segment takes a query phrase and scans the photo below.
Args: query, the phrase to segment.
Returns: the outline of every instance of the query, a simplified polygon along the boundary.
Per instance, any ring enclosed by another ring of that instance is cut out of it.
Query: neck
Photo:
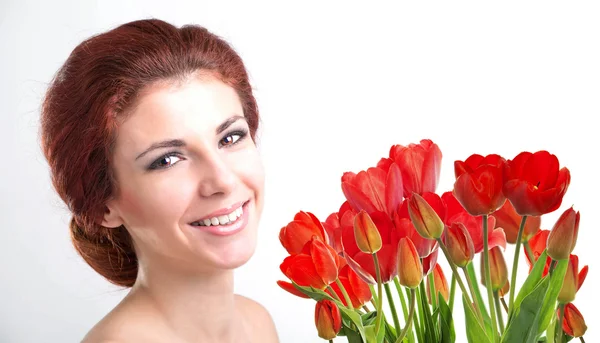
[[[153,270],[141,264],[137,279],[129,296],[143,302],[152,307],[160,320],[166,324],[167,330],[172,331],[173,335],[187,342],[207,341],[234,342],[234,333],[239,331],[240,318],[236,309],[233,282],[233,271],[228,270],[208,271],[184,271],[172,265],[161,268],[157,268],[156,264],[152,262]]]

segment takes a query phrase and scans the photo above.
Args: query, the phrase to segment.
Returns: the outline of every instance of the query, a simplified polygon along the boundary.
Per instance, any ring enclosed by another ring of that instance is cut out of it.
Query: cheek
[[[172,177],[162,177],[150,178],[142,184],[132,184],[122,191],[122,195],[121,208],[126,221],[132,228],[145,228],[171,226],[177,222],[184,212],[193,195],[194,187],[184,182],[185,178],[179,178],[174,181]]]
[[[233,162],[236,172],[244,184],[253,190],[257,196],[261,196],[264,186],[264,181],[265,177],[264,168],[261,157],[257,149],[253,147],[253,148],[245,150],[242,154],[239,154]]]

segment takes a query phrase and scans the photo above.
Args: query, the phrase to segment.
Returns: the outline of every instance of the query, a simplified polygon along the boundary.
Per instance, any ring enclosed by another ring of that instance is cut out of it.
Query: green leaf
[[[452,312],[449,307],[442,295],[438,292],[438,307],[440,315],[441,332],[440,343],[455,343],[455,333],[453,320],[452,316]]]
[[[531,293],[538,284],[542,278],[542,274],[546,264],[547,254],[545,249],[536,262],[533,268],[518,292],[513,305],[513,309],[517,308],[526,296]],[[512,284],[511,287],[515,287]]]
[[[361,337],[367,338],[366,337],[365,327],[363,325],[361,316],[356,312],[345,307],[342,305],[341,307],[341,301],[338,306],[341,312],[342,316],[343,317],[344,317],[353,323],[356,327]]]
[[[425,329],[424,337],[426,338],[426,341],[433,342],[438,342],[437,333],[434,324],[430,306],[429,306],[427,298],[425,289],[424,282],[421,282],[420,286],[420,290],[421,296],[420,295],[421,304],[423,311],[423,321]]]
[[[322,290],[314,288],[315,287],[309,286],[301,286],[294,282],[294,281],[290,281],[296,289],[308,296],[314,300],[319,301],[324,299],[331,300],[335,302],[342,307],[344,307],[343,303],[342,303],[338,301]]]
[[[465,320],[467,339],[469,343],[491,343],[491,342],[486,332],[479,322],[474,312],[470,303],[466,299],[464,294],[462,298],[463,302],[463,306],[465,313]],[[517,340],[516,342],[521,342]]]
[[[487,297],[485,301],[483,297],[482,297],[479,284],[477,281],[477,276],[474,269],[473,263],[472,261],[467,265],[466,269],[468,276],[473,282],[473,286],[475,294],[477,301],[473,300],[477,304],[482,315],[485,327],[488,337],[492,337],[493,333],[491,319],[488,313],[487,308],[483,305],[487,303]]]
[[[540,321],[537,334],[540,335],[545,331],[549,324],[556,309],[556,304],[558,296],[562,287],[567,270],[569,261],[567,260],[558,261],[557,265],[552,274],[549,288],[539,313],[540,317]]]
[[[340,336],[346,336],[348,343],[364,343],[364,341],[359,333],[346,327],[345,327],[341,330],[343,331],[343,335],[337,335]]]
[[[551,319],[556,306],[557,297],[562,285],[567,268],[568,260],[564,260],[558,262],[556,267],[551,275],[547,275],[539,281],[532,291],[527,294],[521,299],[518,304],[515,300],[514,308],[504,334],[502,338],[502,342],[537,342],[540,335],[546,330]],[[543,254],[538,261],[542,260]]]

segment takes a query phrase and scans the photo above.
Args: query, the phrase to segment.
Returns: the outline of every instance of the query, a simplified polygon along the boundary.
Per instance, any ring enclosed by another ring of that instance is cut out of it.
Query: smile
[[[218,236],[231,236],[243,230],[247,225],[249,216],[248,209],[250,201],[246,201],[233,206],[237,206],[236,207],[223,214],[214,214],[210,217],[198,220],[189,224],[193,227],[202,231],[208,233]]]
[[[230,213],[201,220],[191,223],[192,226],[212,226],[225,225],[234,223],[243,215],[243,211],[242,206],[235,209]]]

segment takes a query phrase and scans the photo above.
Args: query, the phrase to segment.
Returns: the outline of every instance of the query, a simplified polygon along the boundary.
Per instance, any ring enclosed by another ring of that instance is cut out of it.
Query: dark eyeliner
[[[162,155],[153,161],[146,169],[149,171],[161,169],[165,169],[170,168],[170,166],[164,167],[159,166],[159,164],[163,159],[174,156],[180,158],[182,158],[180,152],[176,151],[171,151]]]
[[[223,137],[221,140],[221,142],[224,138],[237,135],[240,136],[238,140],[231,144],[224,147],[230,147],[237,144],[241,142],[245,139],[248,134],[248,131],[244,129],[238,129],[230,132],[229,132],[225,135]]]

